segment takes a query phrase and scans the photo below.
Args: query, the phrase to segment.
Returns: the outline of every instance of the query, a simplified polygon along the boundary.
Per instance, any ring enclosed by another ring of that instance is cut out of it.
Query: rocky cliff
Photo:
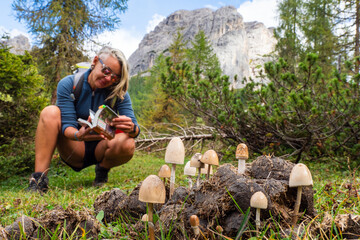
[[[27,37],[21,34],[17,36],[9,39],[5,41],[2,41],[6,46],[11,47],[10,52],[18,55],[22,55],[26,52],[24,51],[30,51],[31,46]]]
[[[220,61],[223,73],[229,76],[232,80],[236,74],[240,80],[244,77],[254,77],[257,70],[256,66],[270,60],[263,55],[274,52],[276,41],[273,35],[273,29],[266,28],[264,24],[257,22],[244,23],[242,16],[238,13],[236,8],[231,6],[227,6],[214,11],[206,8],[191,11],[181,10],[175,12],[162,21],[153,31],[145,35],[138,48],[129,58],[129,62],[131,69],[130,73],[133,75],[145,71],[152,66],[155,58],[161,53],[168,54],[167,50],[178,30],[183,34],[185,41],[189,41],[187,47],[191,47],[191,42],[196,34],[202,29],[211,43],[216,54]],[[240,81],[233,82],[233,87],[237,88],[241,86]]]

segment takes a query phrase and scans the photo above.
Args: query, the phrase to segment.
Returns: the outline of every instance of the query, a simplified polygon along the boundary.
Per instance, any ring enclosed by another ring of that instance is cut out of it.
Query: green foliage
[[[193,68],[185,62],[174,67],[171,61],[167,59],[168,72],[163,74],[162,81],[163,90],[194,114],[203,118],[207,124],[216,128],[220,134],[227,136],[223,141],[229,141],[231,145],[236,145],[241,142],[246,142],[255,153],[274,153],[278,155],[288,154],[297,155],[298,161],[303,153],[310,157],[331,156],[346,154],[353,159],[358,159],[359,120],[360,110],[358,103],[359,90],[357,77],[353,77],[350,81],[345,81],[350,77],[336,72],[331,78],[326,78],[317,62],[318,56],[314,54],[308,54],[304,62],[300,63],[294,74],[287,63],[282,59],[275,63],[268,62],[264,67],[270,82],[266,84],[256,83],[249,79],[244,88],[232,91],[229,87],[230,83],[227,76],[221,76],[219,71],[205,74],[198,68]],[[173,69],[182,69],[181,75]]]
[[[0,48],[0,85],[2,86],[0,92],[0,145],[5,144],[9,144],[15,138],[20,139],[27,138],[33,135],[35,127],[37,123],[37,118],[40,111],[46,104],[46,98],[41,94],[43,79],[43,77],[39,75],[35,64],[31,56],[27,52],[25,55],[21,56],[10,53],[8,48]]]
[[[18,139],[14,139],[8,144],[2,144],[0,147],[0,181],[2,181],[16,175],[22,175],[28,173],[32,171],[32,167],[34,164],[34,148],[33,144],[29,144],[29,142],[25,142]]]

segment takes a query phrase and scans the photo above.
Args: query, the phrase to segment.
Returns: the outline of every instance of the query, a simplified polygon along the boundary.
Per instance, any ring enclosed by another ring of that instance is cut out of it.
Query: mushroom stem
[[[245,166],[246,168],[245,164],[245,160],[241,159],[239,159],[238,162],[238,173],[240,174],[244,174],[245,172]]]
[[[189,187],[191,189],[193,185],[191,177],[188,177]]]
[[[207,175],[207,179],[208,181],[210,174],[211,166],[209,163],[208,168]]]
[[[256,227],[256,232],[258,233],[259,232],[260,224],[260,208],[256,208],[256,221],[255,219]]]
[[[198,174],[196,182],[196,187],[199,187],[200,183],[201,168],[202,167],[199,167],[198,170]]]
[[[172,164],[171,174],[170,181],[170,189],[169,198],[171,198],[174,192],[175,176],[176,164]]]
[[[148,218],[149,234],[150,240],[155,240],[154,226],[153,221],[153,203],[148,203]]]
[[[300,207],[302,191],[302,186],[298,186],[297,189],[297,196],[294,208],[293,225],[295,225],[297,221]]]

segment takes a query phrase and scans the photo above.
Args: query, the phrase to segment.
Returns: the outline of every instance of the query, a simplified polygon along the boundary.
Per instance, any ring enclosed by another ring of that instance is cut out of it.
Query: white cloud
[[[148,22],[148,24],[146,28],[146,32],[148,33],[155,29],[155,28],[159,23],[165,19],[165,17],[161,15],[157,14],[155,14],[151,17],[153,18]]]
[[[142,36],[134,31],[122,29],[119,29],[113,32],[107,31],[101,34],[96,38],[94,38],[94,40],[106,45],[119,49],[123,52],[126,58],[129,58],[132,53],[137,49],[139,44],[142,39]],[[94,46],[94,45],[90,43],[85,46],[88,51],[91,58],[95,56],[96,51],[98,51],[100,47],[98,46]]]
[[[239,6],[238,11],[243,17],[244,22],[247,22],[256,21],[264,23],[266,27],[276,27],[278,24],[276,18],[277,0],[248,0]]]

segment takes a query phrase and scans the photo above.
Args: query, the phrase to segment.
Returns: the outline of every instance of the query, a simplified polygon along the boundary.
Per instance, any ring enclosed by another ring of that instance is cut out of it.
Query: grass
[[[94,166],[85,169],[79,173],[75,172],[58,160],[53,161],[48,175],[50,182],[50,191],[42,196],[36,193],[31,193],[26,191],[28,184],[28,176],[14,176],[8,180],[0,182],[0,226],[6,226],[13,223],[20,216],[25,215],[36,218],[40,217],[45,211],[50,210],[57,206],[61,206],[65,209],[70,207],[74,210],[80,210],[87,209],[92,211],[95,199],[103,192],[114,188],[118,188],[129,194],[136,185],[143,180],[150,174],[157,174],[159,169],[164,163],[164,158],[160,155],[142,153],[138,152],[130,162],[126,164],[113,169],[109,172],[109,183],[100,188],[96,188],[92,187],[92,182],[95,176],[94,170]],[[338,214],[351,213],[356,215],[360,215],[359,197],[360,181],[359,173],[354,169],[346,168],[346,163],[342,168],[337,164],[333,162],[307,162],[306,164],[311,171],[313,176],[315,193],[314,200],[315,207],[318,212],[318,218],[314,221],[321,221],[326,211],[333,216]],[[121,232],[125,234],[129,230],[125,220],[119,220],[106,228],[102,227],[102,237],[111,238],[113,232]],[[181,185],[184,186],[188,185],[186,178],[183,174],[183,168],[179,166],[176,170],[177,180],[177,186]],[[263,233],[266,231],[272,235],[277,236],[277,229],[268,229],[268,226],[264,228]],[[231,163],[236,166],[236,161]]]

